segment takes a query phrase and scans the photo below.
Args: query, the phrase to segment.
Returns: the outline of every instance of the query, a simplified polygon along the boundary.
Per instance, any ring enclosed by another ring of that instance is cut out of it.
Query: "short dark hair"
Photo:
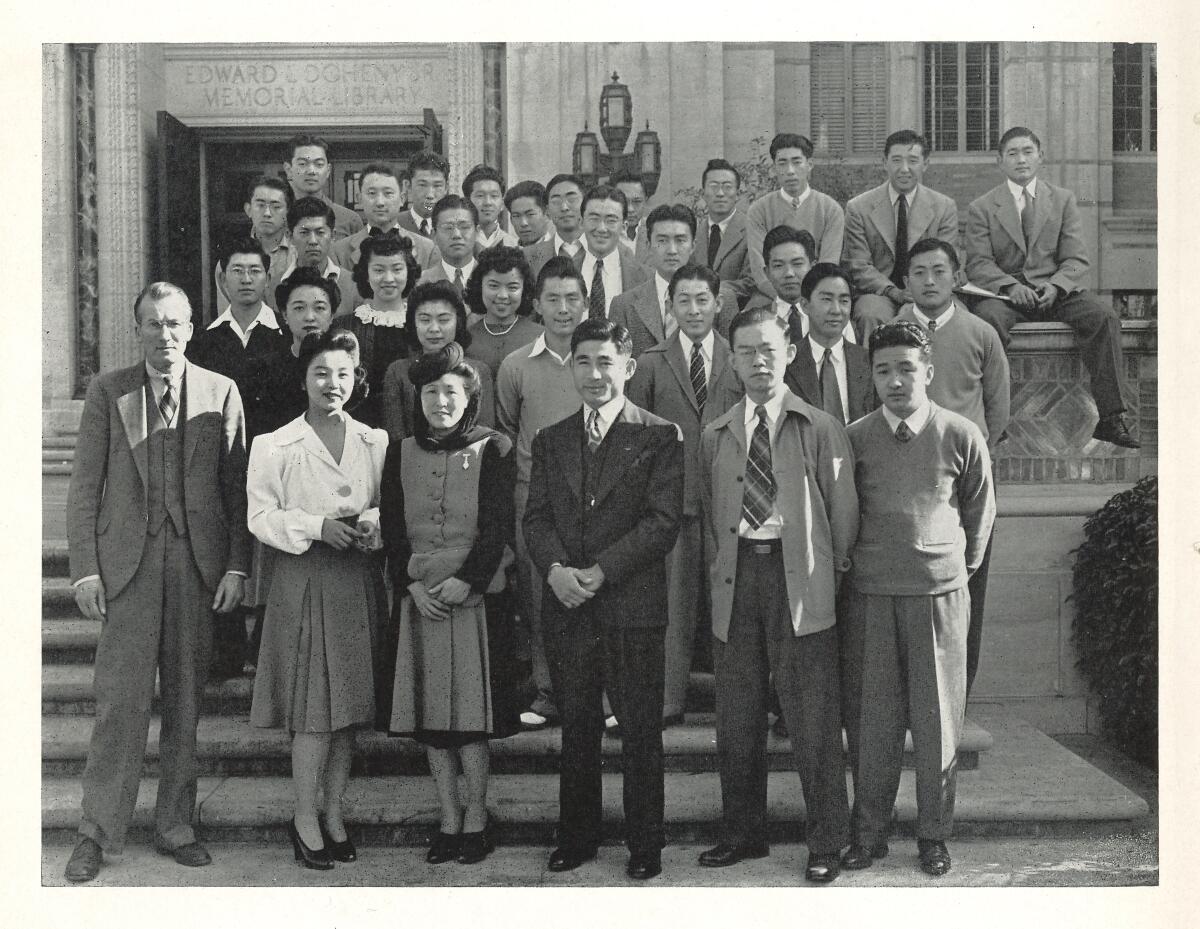
[[[1041,141],[1034,131],[1026,127],[1020,126],[1015,126],[1006,130],[1001,137],[998,143],[997,152],[1002,154],[1007,143],[1014,138],[1027,137],[1031,139],[1040,151],[1042,146]]]
[[[738,187],[740,188],[742,181],[740,173],[735,166],[723,158],[715,158],[708,161],[702,173],[702,188],[707,182],[707,177],[710,172],[721,170],[725,171],[729,171],[733,173]]]
[[[504,196],[505,207],[510,211],[515,200],[523,198],[532,198],[544,212],[548,205],[546,188],[538,182],[530,180],[525,180],[517,183],[507,190]]]
[[[610,176],[609,184],[614,187],[623,183],[635,183],[641,186],[644,194],[646,193],[646,185],[641,175],[632,171],[624,170]]]
[[[785,132],[776,134],[770,143],[769,150],[770,158],[774,161],[779,150],[790,148],[797,148],[801,150],[805,157],[811,159],[814,151],[813,144],[806,136],[796,133],[789,133]]]
[[[396,171],[391,165],[380,162],[374,162],[367,165],[361,170],[360,176],[360,182],[366,178],[370,173],[393,178],[397,181],[398,186],[403,186],[400,178]]]
[[[317,147],[321,148],[326,159],[330,161],[329,148],[329,144],[324,138],[310,134],[296,134],[288,140],[287,147],[289,154],[287,160],[289,163],[294,159],[296,150],[301,147]]]
[[[519,272],[522,283],[521,300],[516,312],[518,316],[529,316],[533,311],[534,281],[529,262],[520,248],[501,245],[496,245],[483,250],[477,257],[475,267],[467,281],[463,295],[464,301],[470,310],[481,315],[486,313],[482,295],[483,277],[489,273],[504,274],[514,270]]]
[[[874,356],[879,349],[890,347],[918,348],[922,359],[927,363],[931,360],[931,342],[927,332],[921,327],[912,322],[901,320],[884,324],[873,330],[868,339],[869,360],[873,364]]]
[[[190,301],[185,291],[181,287],[169,282],[153,282],[146,285],[135,298],[133,305],[133,311],[136,324],[140,325],[139,307],[141,302],[147,298],[157,301],[173,295],[182,296],[191,309]]]
[[[352,270],[352,278],[360,295],[366,299],[371,299],[374,295],[369,279],[369,263],[374,256],[385,257],[402,255],[405,261],[407,276],[401,296],[406,297],[416,285],[421,273],[421,267],[413,252],[413,242],[409,237],[395,236],[369,236],[361,242],[359,257]]]
[[[655,224],[662,222],[680,222],[686,224],[694,240],[696,234],[697,222],[695,214],[690,208],[685,205],[676,203],[659,205],[652,210],[645,221],[647,239],[651,238]]]
[[[808,230],[795,228],[786,224],[782,224],[768,231],[763,241],[762,254],[764,264],[769,265],[771,252],[777,247],[786,243],[795,243],[801,245],[805,251],[809,260],[815,262],[817,258],[817,248],[815,240]]]
[[[331,205],[318,197],[306,196],[296,200],[289,206],[287,219],[289,231],[294,230],[301,220],[312,218],[323,218],[332,232],[336,225],[336,216]]]
[[[581,321],[572,333],[571,342],[571,354],[573,358],[579,345],[586,341],[612,342],[620,355],[631,356],[633,349],[632,339],[627,329],[621,324],[607,318],[590,318]]]
[[[482,384],[476,365],[467,359],[461,346],[452,340],[436,352],[418,354],[412,361],[408,371],[408,378],[418,395],[413,410],[414,434],[419,440],[429,437],[431,432],[419,395],[423,387],[448,374],[453,374],[461,378],[467,398],[467,403],[457,428],[462,432],[474,427],[478,415],[482,391]]]
[[[927,237],[917,241],[909,250],[907,258],[909,263],[917,256],[928,252],[941,251],[945,253],[949,260],[953,270],[957,272],[960,267],[960,262],[954,246],[944,240],[933,237]]]
[[[440,214],[452,209],[462,209],[468,211],[472,217],[474,223],[477,227],[479,223],[478,209],[469,198],[453,194],[447,194],[436,202],[431,212],[430,219],[430,225],[435,231]]]
[[[341,297],[338,285],[333,281],[325,277],[315,268],[301,267],[296,269],[275,288],[275,304],[279,313],[284,314],[292,292],[301,287],[315,287],[325,292],[331,308],[331,315],[337,312]]]
[[[316,356],[327,351],[344,351],[356,360],[360,347],[357,338],[351,331],[338,327],[332,327],[324,333],[311,333],[305,336],[301,342],[298,353],[301,370],[306,377],[309,367]]]
[[[415,155],[409,162],[408,169],[410,179],[414,177],[416,172],[421,170],[432,171],[442,174],[448,183],[450,168],[448,162],[436,153],[422,150]]]
[[[581,179],[574,174],[566,173],[562,173],[554,175],[545,186],[545,190],[548,198],[553,188],[562,183],[570,183],[577,187],[581,194],[585,191],[585,187]]]
[[[544,290],[546,282],[551,279],[571,279],[578,282],[581,294],[587,295],[587,285],[580,270],[575,264],[573,259],[560,255],[556,255],[547,261],[542,267],[537,276],[535,287],[535,298],[540,298]]]
[[[462,298],[451,282],[443,280],[421,282],[413,289],[408,298],[404,331],[404,337],[411,347],[418,353],[422,350],[416,334],[415,316],[418,309],[425,304],[435,302],[444,302],[452,307],[456,314],[456,326],[454,340],[465,349],[470,345],[471,337],[467,329],[467,310]]]
[[[601,184],[592,187],[584,194],[580,208],[581,214],[585,211],[588,204],[593,201],[612,200],[620,205],[623,219],[627,216],[628,208],[627,198],[620,190],[613,186]]]
[[[234,254],[256,255],[260,257],[265,270],[269,271],[271,263],[270,255],[265,251],[260,241],[251,236],[244,236],[235,239],[222,248],[219,257],[219,266],[223,272],[227,268],[229,260]]]
[[[697,280],[705,282],[716,299],[720,294],[721,279],[718,274],[706,266],[697,264],[686,264],[675,271],[668,284],[668,300],[673,300],[679,282],[691,280]]]
[[[290,185],[281,178],[269,175],[262,175],[247,183],[244,203],[252,202],[255,190],[261,187],[265,187],[281,192],[285,198],[285,203],[290,203],[293,196]]]
[[[801,295],[804,300],[808,300],[816,286],[823,281],[830,278],[837,278],[846,282],[852,299],[854,294],[854,285],[848,272],[839,265],[831,262],[818,262],[806,274],[801,283]]]
[[[777,316],[773,304],[753,307],[742,310],[736,314],[730,324],[728,332],[728,338],[730,346],[734,346],[737,330],[770,321],[776,322],[787,341],[788,337],[788,326]]]
[[[911,129],[903,129],[891,133],[884,142],[883,157],[887,158],[892,147],[896,145],[908,146],[917,145],[921,147],[923,157],[928,158],[931,153],[931,149],[927,140],[924,136]]]
[[[472,168],[462,182],[462,190],[465,197],[470,198],[475,183],[487,180],[496,182],[499,186],[501,194],[504,194],[506,187],[503,176],[497,169],[485,164],[480,164]]]

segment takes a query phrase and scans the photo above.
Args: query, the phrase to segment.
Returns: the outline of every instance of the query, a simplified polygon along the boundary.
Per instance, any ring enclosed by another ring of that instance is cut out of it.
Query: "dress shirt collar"
[[[443,259],[441,263],[447,281],[454,282],[456,271],[461,270],[449,264]],[[463,283],[465,287],[467,281],[474,269],[477,261],[472,257],[468,264],[461,268]]]
[[[845,355],[844,348],[846,339],[842,338],[833,346],[830,349],[831,356],[835,364],[839,367],[844,368],[845,364]],[[818,368],[823,361],[826,347],[821,345],[811,338],[805,338],[811,350],[812,356]]]
[[[160,394],[163,388],[165,375],[147,361],[143,363],[147,374],[152,384],[156,389],[156,394]],[[186,371],[187,364],[186,361],[176,368],[171,374],[173,382],[173,386],[177,389],[181,387]]]
[[[660,309],[664,314],[670,311],[667,310],[668,304],[667,295],[670,281],[662,276],[660,272],[655,271],[654,276],[656,291]]]
[[[956,305],[952,300],[950,306],[941,314],[937,317],[936,324],[936,328],[939,329],[947,324],[953,316],[956,309]],[[919,323],[929,329],[931,318],[924,314],[914,303],[913,308],[914,316]]]
[[[890,200],[893,210],[898,209],[898,201],[901,194],[889,181],[888,186],[888,191]],[[919,185],[904,195],[907,203],[907,208],[911,209],[920,186]]]
[[[599,426],[602,441],[612,425],[618,418],[624,407],[625,400],[624,396],[618,396],[607,402],[598,408]],[[584,429],[586,434],[588,422],[593,408],[584,403],[582,410],[584,421]]]
[[[914,436],[918,435],[928,422],[932,414],[932,406],[928,398],[920,407],[907,417],[904,421]],[[894,434],[901,420],[884,405],[881,409],[889,428]]]
[[[581,270],[584,276],[584,280],[590,285],[595,266],[598,261],[603,261],[603,274],[607,280],[615,275],[618,281],[621,269],[621,250],[619,246],[606,255],[601,257],[594,254],[584,246],[584,257]],[[607,293],[608,289],[606,285],[606,295],[609,299],[616,294]]]
[[[711,233],[711,227],[715,226],[721,229],[722,239],[726,235],[729,224],[736,214],[736,208],[722,221],[715,223],[710,222],[710,235]]]
[[[773,433],[780,416],[784,400],[787,394],[786,388],[781,385],[774,396],[761,406],[765,406],[768,422],[768,427]],[[745,408],[744,422],[747,427],[751,427],[757,423],[757,410],[758,404],[746,394],[745,401]]]
[[[420,231],[422,222],[426,222],[429,230],[428,238],[432,238],[433,229],[432,218],[421,216],[414,208],[410,207],[409,213],[414,225],[414,228],[418,234],[422,234]]]
[[[560,250],[565,246],[569,254],[573,257],[583,245],[583,238],[582,234],[572,242],[567,242],[555,231],[553,235],[553,249],[555,255],[559,254]]]
[[[806,186],[804,191],[795,200],[781,188],[779,194],[789,208],[798,208],[810,197],[812,190],[811,186]]]
[[[788,325],[792,304],[777,296],[775,302],[776,315],[785,325]],[[798,303],[795,305],[796,311],[800,318],[802,335],[807,337],[809,330],[809,320]]]
[[[324,266],[320,272],[323,277],[339,282],[341,269],[331,257],[328,257]],[[281,277],[281,281],[286,280],[297,268],[294,255],[292,260]]]
[[[711,329],[706,336],[699,341],[701,355],[706,365],[711,364],[715,345],[715,335]],[[683,350],[685,361],[690,361],[693,345],[697,344],[680,330],[677,336]]]
[[[529,355],[530,358],[546,353],[555,359],[560,365],[564,366],[569,362],[569,357],[564,357],[557,354],[547,343],[544,332],[538,336],[534,342]]]
[[[1019,210],[1023,196],[1027,191],[1030,198],[1036,199],[1038,195],[1036,187],[1038,180],[1036,176],[1031,179],[1026,187],[1016,184],[1011,179],[1006,179],[1006,183],[1011,194],[1017,204]]]
[[[264,303],[260,301],[258,313],[244,332],[232,312],[232,308],[228,308],[215,319],[206,329],[212,330],[227,322],[234,332],[245,345],[252,330],[259,325],[272,329],[279,330],[279,326],[275,313]]]

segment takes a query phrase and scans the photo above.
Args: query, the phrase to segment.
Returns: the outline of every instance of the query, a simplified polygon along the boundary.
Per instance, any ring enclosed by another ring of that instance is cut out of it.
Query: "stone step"
[[[52,666],[74,665],[86,668],[89,673],[89,681],[101,627],[101,622],[84,619],[76,612],[76,618],[60,618],[42,619],[42,652],[43,670]]]
[[[65,540],[58,539],[44,540],[42,544],[42,564],[44,577],[66,577],[69,573],[69,563],[68,546]]]
[[[1127,828],[1130,821],[1149,812],[1146,802],[1078,756],[1019,719],[999,715],[987,721],[996,741],[995,762],[963,774],[958,781],[955,835],[1110,835]],[[212,841],[273,841],[285,856],[286,826],[292,814],[292,785],[287,777],[206,777],[199,782],[198,820],[202,837]],[[428,777],[352,777],[345,799],[353,839],[364,845],[421,845],[439,821],[434,786]],[[494,774],[489,784],[489,803],[498,840],[503,844],[551,844],[558,810],[557,777],[551,774]],[[668,843],[713,842],[721,808],[719,777],[713,772],[671,772],[665,775],[665,814]],[[70,842],[79,823],[81,792],[78,779],[47,776],[42,780],[42,823],[45,842]],[[771,841],[796,842],[803,832],[804,804],[795,773],[777,770],[767,777]],[[604,774],[603,833],[606,841],[618,842],[621,834],[621,784],[617,774]],[[914,772],[903,771],[897,801],[898,833],[911,838],[916,818]],[[133,831],[144,839],[152,831],[154,779],[143,780],[134,816]],[[506,742],[493,743],[494,757],[501,755]]]
[[[43,618],[53,618],[64,617],[71,618],[81,616],[75,601],[74,590],[69,578],[65,576],[54,576],[42,578],[42,612]]]
[[[227,776],[287,776],[290,772],[290,739],[284,731],[253,728],[246,714],[202,717],[197,732],[197,765],[200,775]],[[42,718],[42,773],[48,777],[76,775],[82,772],[95,717],[50,715]],[[561,749],[561,730],[555,727],[492,741],[492,765],[494,771],[508,773],[556,773]],[[664,730],[664,755],[667,769],[678,772],[715,772],[717,765],[715,730],[712,714],[689,714],[685,724]],[[423,748],[410,739],[390,738],[380,732],[359,733],[354,773],[367,776],[424,774],[427,769]],[[968,719],[960,752],[959,767],[969,770],[979,767],[979,755],[992,747],[992,736]],[[767,744],[769,766],[774,770],[791,770],[792,760],[790,741],[768,733]],[[158,775],[159,719],[153,718],[150,726],[144,771],[146,776]],[[621,740],[604,737],[602,746],[607,769],[620,771]],[[906,744],[906,766],[910,763],[911,744]]]
[[[65,446],[49,447],[43,442],[42,451],[42,457],[43,465],[55,463],[60,463],[69,465],[73,465],[75,454],[75,445]]]
[[[52,449],[74,449],[78,442],[78,433],[56,433],[43,436],[42,443],[43,450]]]

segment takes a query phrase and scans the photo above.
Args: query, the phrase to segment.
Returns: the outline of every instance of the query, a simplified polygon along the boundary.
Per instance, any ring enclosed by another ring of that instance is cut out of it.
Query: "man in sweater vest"
[[[928,332],[911,322],[898,321],[876,328],[868,341],[873,377],[884,406],[847,428],[855,459],[854,475],[861,505],[860,531],[853,551],[842,643],[843,704],[855,787],[851,846],[841,860],[847,869],[863,869],[888,853],[887,840],[901,772],[906,727],[911,731],[916,771],[918,853],[922,870],[933,877],[947,873],[952,863],[945,843],[952,831],[958,746],[966,705],[966,643],[969,620],[968,578],[981,563],[993,523],[995,506],[986,440],[975,423],[928,400],[927,389],[935,375]]]
[[[1010,412],[1010,381],[1009,364],[998,335],[993,328],[954,300],[953,289],[959,266],[956,250],[945,240],[930,238],[919,240],[909,252],[906,288],[916,302],[904,308],[897,318],[920,324],[929,331],[935,375],[927,393],[940,406],[971,419],[982,431],[991,454],[1004,436]],[[992,542],[990,535],[981,564],[969,580],[971,620],[967,643],[967,692],[971,690],[979,662],[984,608]]]
[[[746,398],[707,426],[700,442],[700,496],[710,548],[710,580],[716,701],[716,727],[723,809],[718,845],[700,854],[701,866],[720,867],[768,855],[766,719],[769,679],[773,679],[790,732],[794,758],[804,795],[809,855],[804,876],[812,882],[830,882],[839,875],[839,854],[848,841],[847,793],[842,754],[835,596],[857,532],[858,504],[851,468],[851,453],[842,424],[792,394],[784,384],[784,369],[797,351],[771,307],[740,312],[730,325],[734,369],[746,390]]]
[[[809,187],[809,179],[813,166],[813,144],[805,136],[792,133],[780,133],[773,138],[769,149],[775,176],[780,188],[755,200],[747,210],[747,234],[748,252],[755,284],[762,293],[771,298],[775,293],[761,258],[764,239],[768,231],[781,224],[809,231],[817,245],[815,260],[837,263],[841,258],[845,220],[842,208],[833,198]]]

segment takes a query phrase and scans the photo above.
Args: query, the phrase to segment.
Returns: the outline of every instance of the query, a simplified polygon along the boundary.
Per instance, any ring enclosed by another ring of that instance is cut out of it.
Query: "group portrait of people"
[[[561,726],[558,827],[547,868],[567,872],[596,857],[602,839],[602,740],[620,739],[627,877],[644,881],[660,875],[665,838],[663,730],[685,723],[694,661],[712,661],[721,806],[717,844],[699,855],[700,866],[723,867],[769,855],[767,804],[769,727],[788,738],[804,799],[805,880],[825,884],[887,856],[908,731],[915,765],[917,868],[934,878],[950,871],[957,752],[980,655],[995,503],[992,457],[1010,419],[1009,332],[1019,321],[1059,319],[1073,328],[1099,415],[1094,438],[1136,449],[1126,423],[1119,319],[1081,284],[1089,267],[1076,196],[1039,176],[1044,146],[1033,129],[1013,126],[998,140],[998,184],[969,205],[961,237],[958,204],[922,182],[932,154],[924,136],[904,128],[880,142],[886,181],[842,204],[810,186],[814,145],[800,133],[778,133],[768,150],[778,187],[745,205],[739,169],[724,158],[696,159],[704,211],[674,201],[649,209],[641,176],[620,174],[591,187],[570,173],[509,184],[496,168],[477,164],[451,193],[449,164],[425,150],[401,171],[381,161],[362,170],[360,212],[325,197],[333,153],[325,139],[304,134],[289,141],[282,177],[257,177],[244,194],[249,233],[226,237],[213,270],[220,313],[206,325],[177,284],[149,282],[130,308],[142,360],[89,382],[67,505],[71,577],[81,614],[102,624],[95,662],[96,717],[83,778],[82,820],[65,879],[88,882],[124,847],[137,796],[158,675],[161,772],[154,815],[154,847],[184,867],[211,863],[195,829],[197,724],[208,678],[253,673],[250,725],[289,732],[294,805],[288,826],[292,856],[307,869],[329,870],[357,860],[344,804],[358,732],[374,730],[422,744],[441,813],[424,857],[431,863],[479,864],[496,846],[488,808],[489,742],[533,729]]]

